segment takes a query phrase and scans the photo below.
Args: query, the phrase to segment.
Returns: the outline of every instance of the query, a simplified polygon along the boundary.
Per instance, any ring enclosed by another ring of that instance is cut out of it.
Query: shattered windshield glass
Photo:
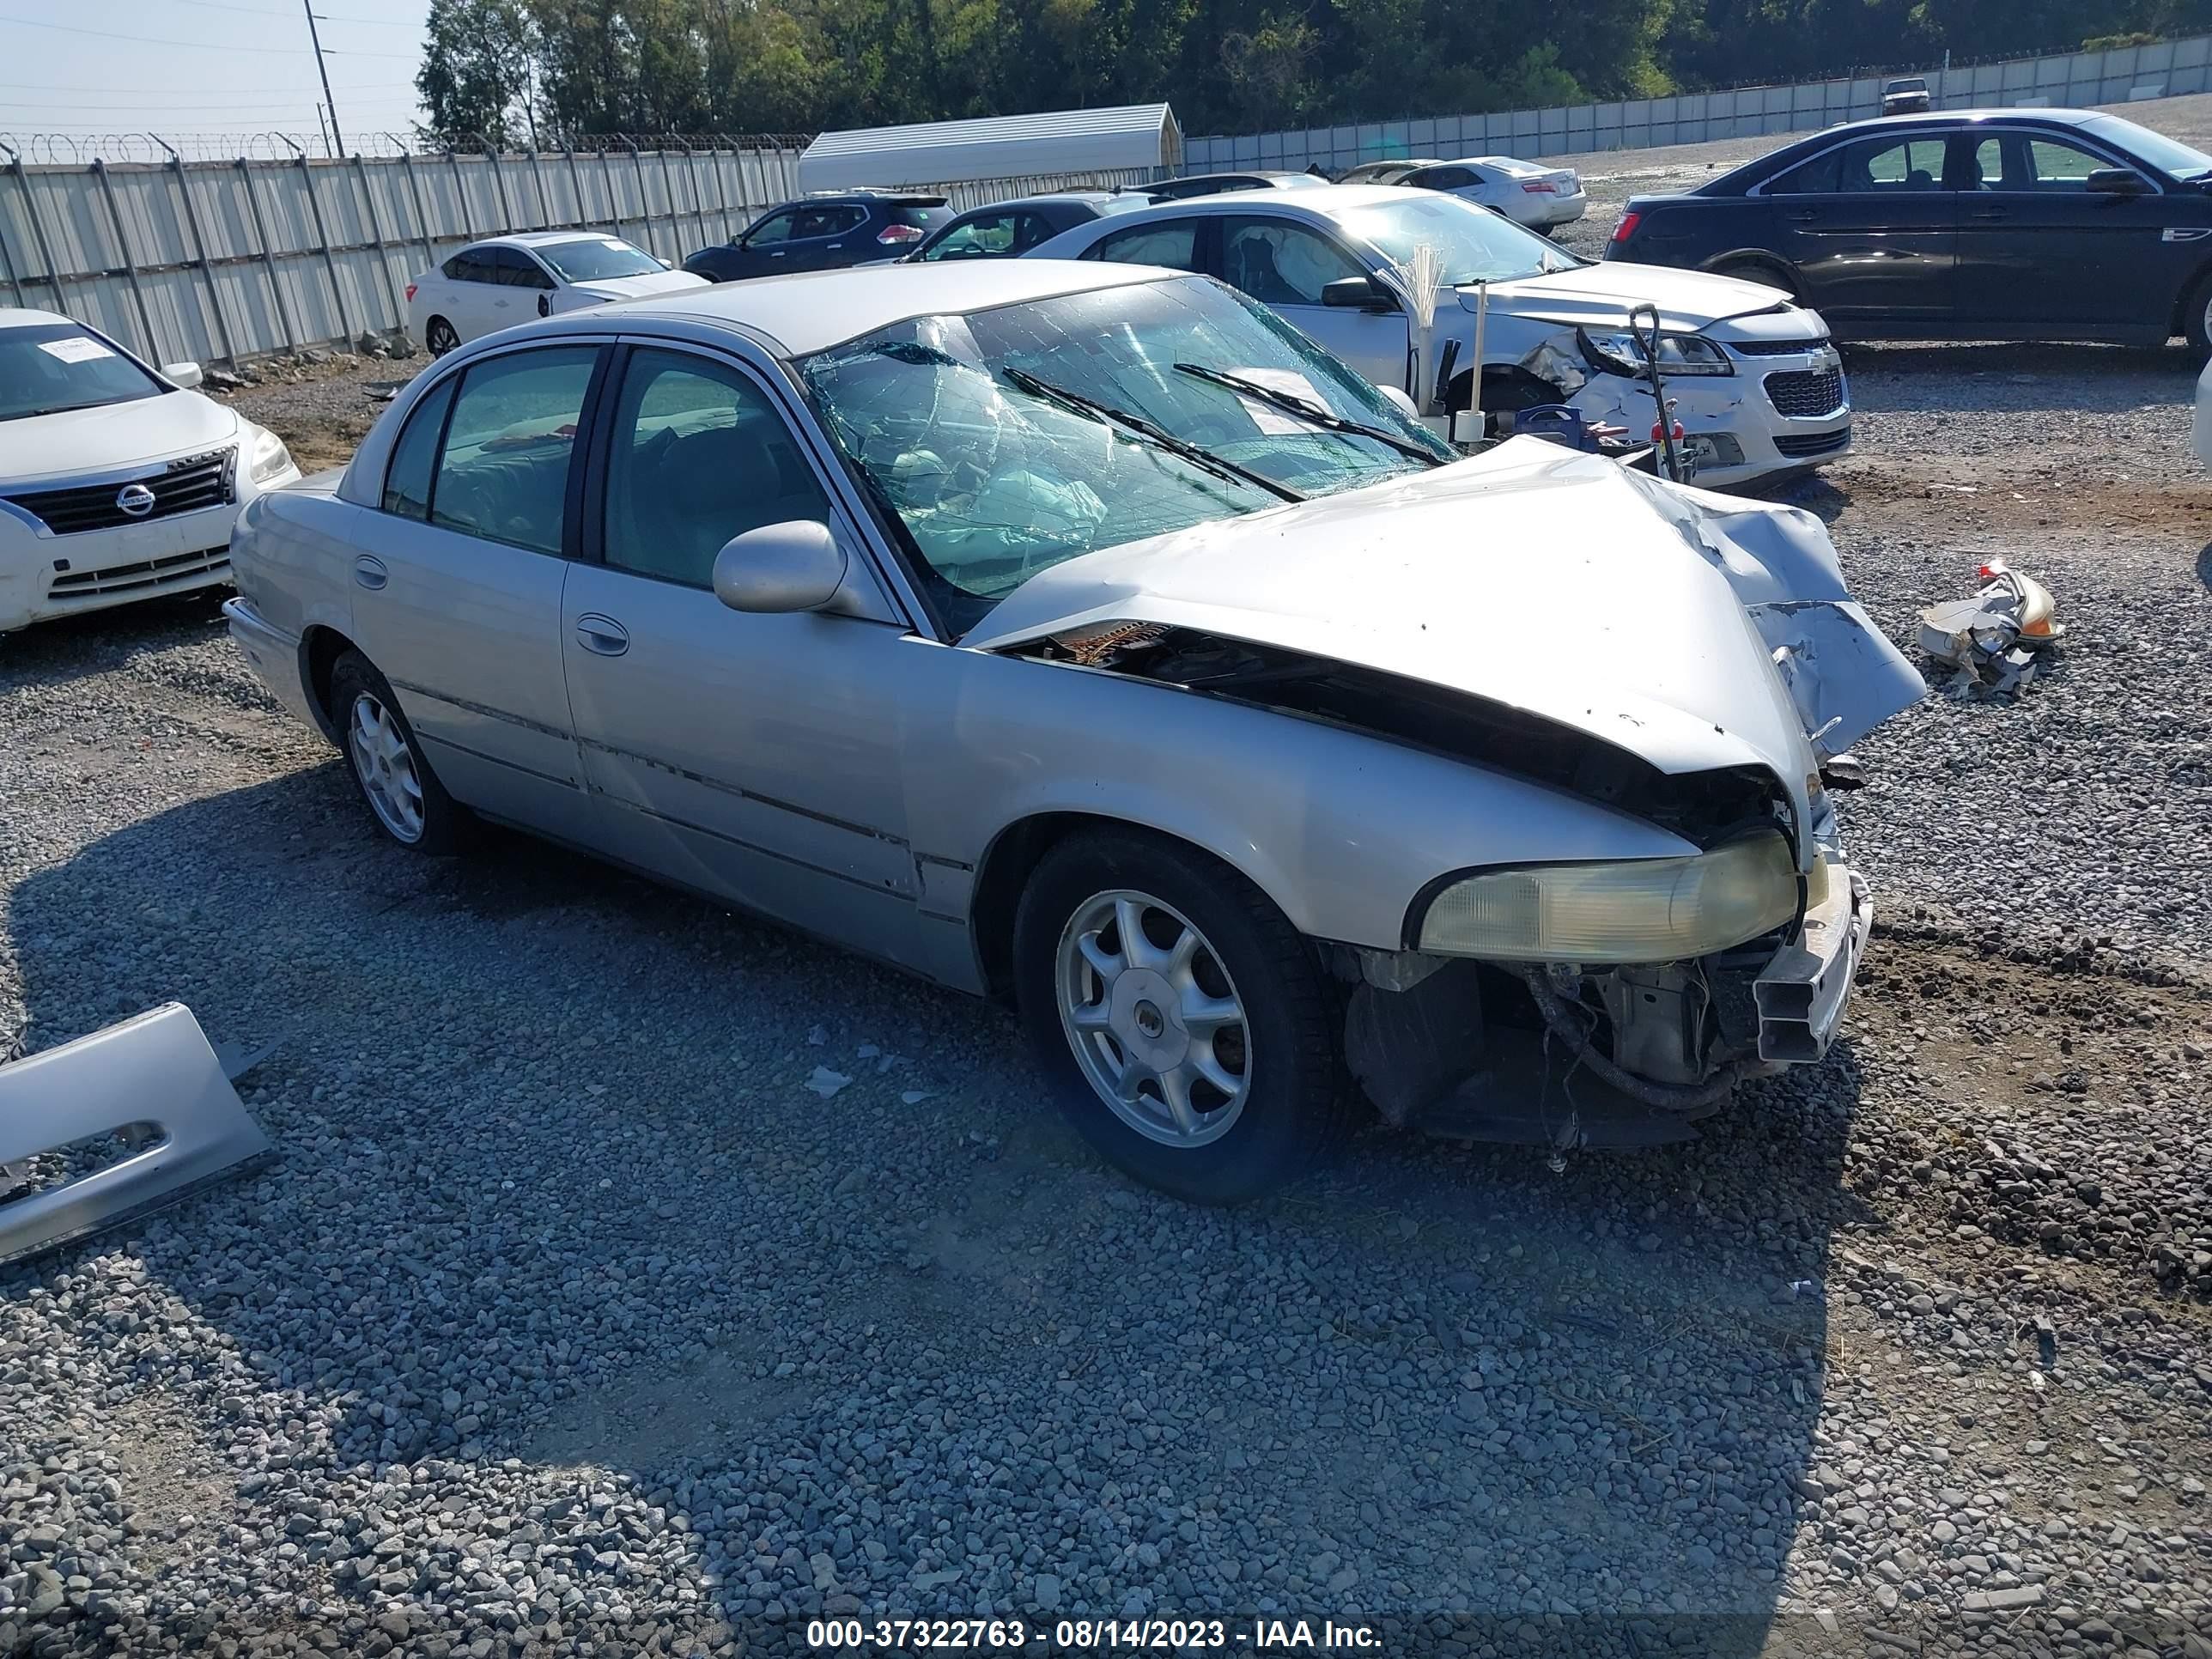
[[[1036,571],[1093,550],[1280,504],[1285,491],[1308,497],[1354,488],[1425,465],[1376,438],[1328,429],[1286,406],[1179,370],[1191,362],[1232,374],[1447,460],[1452,453],[1349,369],[1255,305],[1208,278],[1184,277],[902,323],[800,361],[799,370],[829,431],[881,502],[906,526],[945,619],[963,631]],[[1189,454],[1097,410],[1133,417],[1202,454]],[[1096,404],[1092,410],[1040,392],[1040,385]]]
[[[1373,245],[1397,266],[1410,266],[1418,246],[1426,243],[1436,250],[1444,286],[1506,281],[1575,268],[1579,262],[1565,251],[1497,213],[1452,195],[1407,191],[1406,199],[1343,211],[1334,216],[1345,231]]]

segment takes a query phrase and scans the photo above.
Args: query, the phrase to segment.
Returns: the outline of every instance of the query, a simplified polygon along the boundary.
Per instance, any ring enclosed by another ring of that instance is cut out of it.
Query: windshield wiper
[[[1245,377],[1194,363],[1179,362],[1172,365],[1176,371],[1269,404],[1317,428],[1344,434],[1362,437],[1383,445],[1431,467],[1443,464],[1443,459],[1428,448],[1377,427],[1346,418],[1310,400]]]
[[[1217,456],[1170,433],[1152,422],[1044,381],[1018,368],[1008,367],[1000,371],[1010,384],[1034,397],[1058,404],[1101,421],[1122,427],[1150,442],[1221,478],[1252,484],[1288,502],[1308,500],[1303,493],[1253,470]]]

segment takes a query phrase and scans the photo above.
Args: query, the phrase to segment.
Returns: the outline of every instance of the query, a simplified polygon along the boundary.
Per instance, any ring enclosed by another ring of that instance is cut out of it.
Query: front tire
[[[474,823],[464,808],[452,799],[434,772],[387,682],[362,653],[349,649],[337,658],[330,672],[330,714],[356,786],[377,825],[391,841],[410,850],[434,857],[460,851]]]
[[[2192,285],[2183,307],[2184,332],[2191,350],[2199,357],[2212,354],[2212,272],[2207,272]]]
[[[1352,1105],[1338,1043],[1335,1000],[1310,947],[1266,896],[1233,871],[1182,844],[1130,830],[1085,831],[1054,847],[1034,872],[1017,910],[1013,958],[1017,997],[1033,1051],[1071,1124],[1108,1160],[1140,1182],[1193,1202],[1230,1205],[1261,1196],[1298,1177],[1339,1146],[1350,1128]]]

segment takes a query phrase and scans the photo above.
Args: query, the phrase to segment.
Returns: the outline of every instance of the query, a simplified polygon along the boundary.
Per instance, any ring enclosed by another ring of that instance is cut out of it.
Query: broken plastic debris
[[[813,1071],[805,1086],[826,1099],[831,1097],[851,1083],[852,1079],[849,1076],[817,1066]]]
[[[812,1046],[823,1046],[827,1041],[827,1032],[823,1026],[817,1024],[811,1028],[807,1037],[808,1043]]]
[[[0,1202],[0,1265],[102,1230],[172,1203],[272,1153],[270,1143],[244,1108],[196,1019],[184,1005],[171,1002],[143,1015],[0,1068],[0,1163],[19,1179],[0,1182],[0,1192],[11,1192],[21,1177],[38,1178],[41,1159],[96,1141],[115,1140],[123,1155],[94,1170],[61,1175],[42,1188]]]
[[[1999,560],[1990,560],[1978,570],[1984,584],[1971,599],[1944,602],[1922,611],[1919,643],[1931,659],[1955,671],[1945,688],[1953,698],[2013,696],[2033,682],[2040,666],[2040,655],[2064,635],[2064,627],[2055,621],[2053,596],[2042,585]]]
[[[900,1098],[902,1104],[911,1106],[920,1103],[932,1097],[930,1092],[923,1091],[908,1091],[902,1093]]]

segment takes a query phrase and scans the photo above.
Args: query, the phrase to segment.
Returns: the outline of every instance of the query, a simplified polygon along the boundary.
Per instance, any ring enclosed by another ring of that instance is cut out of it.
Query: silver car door
[[[1226,216],[1221,222],[1222,274],[1230,283],[1269,307],[1316,344],[1346,362],[1376,386],[1408,389],[1408,325],[1403,310],[1324,306],[1322,291],[1332,280],[1371,275],[1369,265],[1320,231],[1286,217],[1257,215]]]
[[[592,820],[568,710],[561,649],[562,596],[574,526],[568,507],[577,434],[605,347],[557,343],[477,358],[423,398],[393,447],[379,513],[349,550],[356,644],[390,682],[438,777],[455,798],[477,809],[572,840],[587,840]]]
[[[600,557],[571,566],[561,626],[570,701],[602,823],[599,842],[624,861],[888,959],[916,965],[917,871],[907,842],[899,731],[902,664],[919,649],[869,571],[856,527],[841,517],[775,391],[764,378],[721,357],[653,344],[631,349],[609,410],[605,465],[594,468],[586,509]],[[721,604],[711,587],[716,553],[742,532],[795,519],[828,522],[848,543],[866,614],[740,613]]]

